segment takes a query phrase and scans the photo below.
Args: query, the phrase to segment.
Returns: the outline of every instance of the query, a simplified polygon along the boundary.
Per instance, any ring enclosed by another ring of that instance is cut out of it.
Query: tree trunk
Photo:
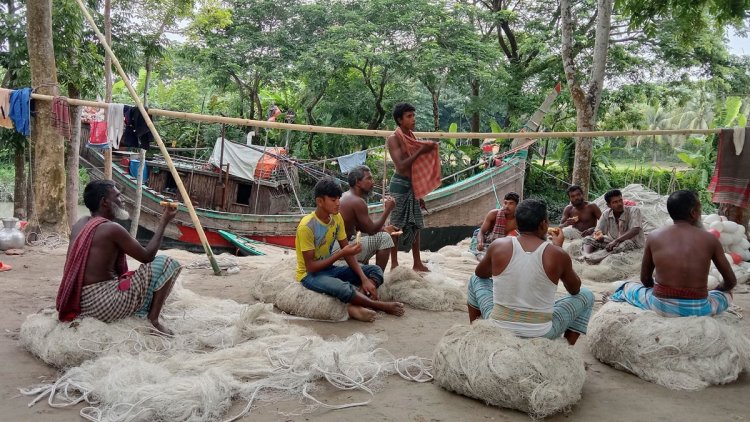
[[[31,141],[36,147],[36,160],[37,172],[34,186],[36,202],[35,207],[35,215],[31,220],[33,229],[36,225],[41,229],[67,235],[69,231],[66,215],[65,202],[66,195],[64,155],[65,149],[63,140],[51,125],[51,107],[37,107],[35,117],[31,121]],[[52,0],[27,1],[27,39],[31,72],[32,86],[37,87],[36,92],[45,95],[56,95],[58,80],[52,37]]]
[[[439,106],[440,88],[435,88],[430,90],[432,101],[433,126],[435,131],[440,131],[439,110]]]
[[[113,84],[111,60],[108,55],[105,55],[104,73],[105,77],[105,103],[112,103],[112,88]],[[104,13],[105,38],[108,45],[111,47],[111,31],[112,27],[111,20],[111,0],[105,0]],[[112,180],[112,147],[110,146],[104,150],[104,175],[105,179]],[[105,110],[105,117],[109,111]]]
[[[577,131],[582,132],[592,131],[596,126],[597,115],[602,93],[611,26],[611,16],[614,0],[597,0],[595,41],[592,56],[589,82],[586,91],[582,87],[578,77],[580,73],[575,64],[575,53],[573,39],[575,21],[574,23],[571,0],[561,0],[560,4],[561,18],[561,53],[563,61],[563,69],[576,111]],[[585,198],[588,194],[590,185],[593,142],[592,138],[576,138],[575,159],[572,178],[572,182],[581,186]]]
[[[26,196],[25,153],[25,139],[24,142],[20,142],[16,143],[15,150],[14,164],[15,168],[14,189],[14,209],[13,213],[14,217],[19,218],[26,219],[28,215],[27,212]]]
[[[80,121],[82,109],[80,106],[70,106],[70,114],[72,122],[71,134],[71,138],[68,143],[68,147],[66,157],[67,181],[66,202],[66,207],[69,227],[73,227],[78,218],[77,210],[80,186],[79,185],[79,165],[80,135]],[[68,88],[68,94],[70,98],[80,99],[80,93],[75,85],[69,83]]]
[[[480,119],[481,115],[479,110],[474,110],[471,115],[470,128],[470,132],[480,132]],[[480,85],[478,80],[470,80],[471,90],[471,95],[472,103],[477,103],[480,93]],[[480,147],[481,139],[472,139],[472,145],[476,147]]]
[[[29,164],[27,167],[26,190],[26,215],[29,221],[35,214],[35,200],[33,183],[36,179],[35,162],[34,154],[35,154],[34,144],[30,143],[27,149],[27,157]]]
[[[587,197],[590,185],[591,169],[591,165],[593,154],[593,139],[589,137],[584,138],[575,138],[575,156],[572,175],[572,183],[581,186],[583,190],[584,197]],[[580,132],[589,132],[593,130],[594,126],[594,120],[589,107],[583,107],[580,113],[577,109],[577,130]]]
[[[147,57],[146,59],[145,68],[146,71],[143,92],[143,101],[144,107],[147,107],[148,101],[148,94],[150,82],[151,77],[152,67],[151,59]]]

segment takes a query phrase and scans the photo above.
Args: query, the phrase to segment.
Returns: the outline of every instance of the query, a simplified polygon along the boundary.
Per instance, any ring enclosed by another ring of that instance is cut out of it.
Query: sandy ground
[[[18,388],[54,379],[57,372],[39,361],[20,346],[18,339],[19,327],[27,315],[46,307],[53,307],[64,262],[64,249],[49,251],[34,249],[19,257],[0,255],[0,259],[14,266],[13,271],[0,273],[0,323],[3,335],[0,344],[0,359],[3,363],[0,372],[0,421],[80,421],[79,411],[84,406],[62,409],[51,408],[44,401],[28,408],[29,397],[19,395]],[[653,421],[750,421],[750,374],[744,372],[739,380],[729,385],[709,388],[699,392],[675,392],[606,366],[595,360],[588,350],[587,340],[584,336],[574,348],[583,355],[587,368],[587,377],[582,400],[568,415],[557,415],[546,420],[605,421],[642,420]],[[336,411],[320,410],[301,416],[282,416],[278,413],[301,409],[300,402],[285,402],[264,406],[245,418],[259,421],[300,420],[364,421],[403,420],[422,422],[463,420],[482,421],[528,421],[529,417],[522,413],[488,406],[478,401],[444,391],[432,383],[422,384],[411,383],[391,376],[369,406]],[[468,322],[466,312],[427,312],[408,308],[405,317],[399,318],[383,315],[373,324],[350,321],[341,323],[293,322],[311,327],[324,337],[333,336],[344,337],[356,332],[388,336],[382,346],[400,356],[415,355],[430,357],[441,335],[453,324]],[[231,299],[244,303],[253,303],[246,281],[269,264],[269,257],[239,258],[241,273],[216,278],[206,269],[184,270],[181,277],[185,286],[201,294]],[[333,403],[367,399],[358,393],[328,391],[318,397]],[[750,310],[750,293],[736,294],[735,303]],[[200,258],[181,251],[166,251],[184,262]],[[459,270],[445,268],[455,278],[463,272],[467,281],[469,264]],[[586,282],[598,294],[606,289],[606,285]],[[230,416],[242,409],[245,403],[237,402],[226,416]],[[750,331],[750,312],[742,324]],[[405,254],[402,262],[406,264],[408,259]]]

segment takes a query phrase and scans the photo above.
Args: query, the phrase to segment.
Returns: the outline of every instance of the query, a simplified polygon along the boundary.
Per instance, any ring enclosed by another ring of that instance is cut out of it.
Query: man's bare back
[[[120,275],[116,273],[115,266],[120,253],[120,249],[113,240],[116,235],[117,229],[124,230],[124,228],[115,222],[108,222],[100,225],[96,228],[89,253],[84,280],[84,285],[92,284],[104,281],[111,280]],[[90,221],[92,217],[86,216],[78,220],[73,227],[70,239],[70,244],[72,244],[86,224]]]
[[[348,238],[356,234],[357,231],[361,231],[357,226],[357,214],[361,212],[361,208],[364,204],[365,211],[367,211],[365,200],[349,191],[342,194],[340,201],[340,208],[339,212],[344,220],[346,232]]]
[[[654,280],[661,285],[675,288],[706,289],[710,265],[712,261],[724,278],[724,282],[718,289],[727,291],[734,287],[736,280],[729,263],[724,255],[723,249],[717,238],[703,229],[685,222],[676,222],[676,224],[653,231],[648,237],[644,255],[641,276],[641,281],[645,286],[650,287]]]

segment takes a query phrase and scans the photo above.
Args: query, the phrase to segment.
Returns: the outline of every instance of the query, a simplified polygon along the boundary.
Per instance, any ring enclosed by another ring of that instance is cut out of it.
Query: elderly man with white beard
[[[88,316],[107,322],[118,320],[133,315],[147,318],[159,333],[170,335],[171,331],[159,323],[160,312],[181,270],[180,264],[170,257],[157,255],[167,225],[176,216],[176,208],[166,207],[153,237],[145,248],[113,219],[127,220],[129,213],[123,208],[121,194],[112,181],[98,180],[89,183],[84,190],[84,203],[92,214],[81,218],[73,225],[63,276],[55,305],[61,321],[71,321],[79,317]],[[136,271],[128,271],[126,255],[143,263]]]

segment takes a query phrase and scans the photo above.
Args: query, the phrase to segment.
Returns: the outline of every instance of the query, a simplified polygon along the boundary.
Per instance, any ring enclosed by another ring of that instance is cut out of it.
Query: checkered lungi
[[[145,317],[150,310],[154,292],[159,290],[169,281],[177,277],[182,269],[179,262],[169,257],[161,255],[155,258],[151,263],[143,264],[135,271],[124,274],[118,278],[84,286],[81,295],[81,316],[93,317],[104,322],[110,322],[128,317],[134,314],[140,317]]]
[[[583,245],[589,245],[593,247],[598,250],[606,249],[607,245],[614,240],[610,237],[605,235],[601,239],[597,240],[592,236],[588,236],[583,238]],[[614,248],[612,252],[615,253],[625,252],[638,249],[641,249],[635,241],[631,239],[627,239],[629,240],[622,241],[619,245]]]
[[[408,250],[411,249],[415,239],[420,230],[424,227],[424,222],[422,213],[418,199],[414,195],[411,180],[398,174],[394,174],[391,180],[389,191],[396,203],[395,207],[390,216],[390,223],[400,229],[403,233],[399,238],[399,248]]]
[[[363,234],[360,237],[360,243],[362,246],[362,251],[356,256],[356,260],[361,263],[368,263],[371,258],[380,250],[389,249],[394,247],[394,243],[392,237],[386,232],[382,231],[370,236]],[[334,242],[332,253],[340,249],[338,242]],[[349,239],[349,243],[353,242],[355,238],[353,237]]]

